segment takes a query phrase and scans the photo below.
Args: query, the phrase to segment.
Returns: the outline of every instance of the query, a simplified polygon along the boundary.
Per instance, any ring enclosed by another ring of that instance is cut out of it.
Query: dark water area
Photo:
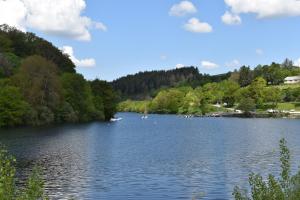
[[[130,199],[139,200],[194,199],[232,199],[232,192],[235,185],[248,188],[248,173],[253,172],[258,172],[264,175],[271,173],[279,176],[279,141],[282,137],[286,137],[292,156],[292,166],[293,172],[297,171],[300,161],[300,120],[286,119],[250,119],[228,118],[194,118],[186,119],[180,116],[164,115],[149,115],[148,120],[142,120],[140,114],[120,113],[117,117],[123,117],[122,121],[107,123],[93,123],[77,125],[65,125],[53,127],[34,128],[0,129],[0,142],[6,146],[11,153],[15,155],[19,163],[18,167],[21,171],[20,177],[25,177],[35,163],[43,167],[43,176],[46,182],[46,189],[50,199],[106,199],[111,200]]]

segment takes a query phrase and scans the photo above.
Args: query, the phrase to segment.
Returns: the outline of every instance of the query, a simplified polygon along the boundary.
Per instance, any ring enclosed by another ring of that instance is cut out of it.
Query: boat
[[[110,121],[112,122],[121,121],[123,119],[121,118],[111,118]]]
[[[144,119],[148,119],[148,113],[147,108],[146,108],[142,117],[140,118]]]

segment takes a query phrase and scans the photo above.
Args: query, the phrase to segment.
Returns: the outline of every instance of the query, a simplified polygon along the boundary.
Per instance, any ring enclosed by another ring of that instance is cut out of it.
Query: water
[[[160,200],[173,199],[232,199],[232,192],[235,185],[247,188],[248,174],[253,171],[265,175],[269,173],[279,174],[278,143],[282,136],[286,138],[292,154],[292,166],[294,173],[300,164],[300,121],[288,119],[249,119],[227,118],[198,118],[186,119],[178,116],[164,115],[150,115],[147,120],[142,120],[141,115],[135,114],[122,113],[117,116],[122,117],[122,121],[111,123],[94,123],[42,128],[24,128],[5,130],[0,130],[0,140],[17,158],[21,172],[20,177],[25,177],[36,162],[43,167],[46,184],[46,189],[51,199],[107,199],[111,200],[130,199],[141,200],[156,199]]]

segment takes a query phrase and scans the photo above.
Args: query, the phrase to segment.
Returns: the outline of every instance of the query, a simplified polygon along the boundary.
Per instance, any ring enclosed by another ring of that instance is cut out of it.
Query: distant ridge
[[[155,95],[159,89],[172,87],[183,86],[190,86],[194,87],[196,86],[203,85],[209,82],[219,82],[229,78],[231,73],[230,72],[225,74],[215,75],[212,76],[207,74],[203,74],[199,73],[198,68],[191,66],[190,67],[186,67],[169,70],[160,70],[140,72],[133,75],[128,75],[124,77],[119,78],[111,82],[114,89],[119,92],[122,99],[128,99],[128,98],[136,100],[149,98]]]

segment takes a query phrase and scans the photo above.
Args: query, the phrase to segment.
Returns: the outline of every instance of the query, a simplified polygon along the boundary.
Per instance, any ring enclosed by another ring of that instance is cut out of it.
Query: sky
[[[81,73],[88,79],[97,78],[110,81],[122,76],[148,70],[174,69],[186,66],[196,66],[201,73],[216,74],[227,72],[243,65],[254,67],[259,64],[269,64],[273,62],[281,62],[286,58],[292,59],[296,65],[300,66],[300,0],[191,0],[187,1],[173,0],[54,0],[0,0],[0,24],[5,23],[25,31],[33,32],[51,42],[69,56],[76,65],[77,72]]]

